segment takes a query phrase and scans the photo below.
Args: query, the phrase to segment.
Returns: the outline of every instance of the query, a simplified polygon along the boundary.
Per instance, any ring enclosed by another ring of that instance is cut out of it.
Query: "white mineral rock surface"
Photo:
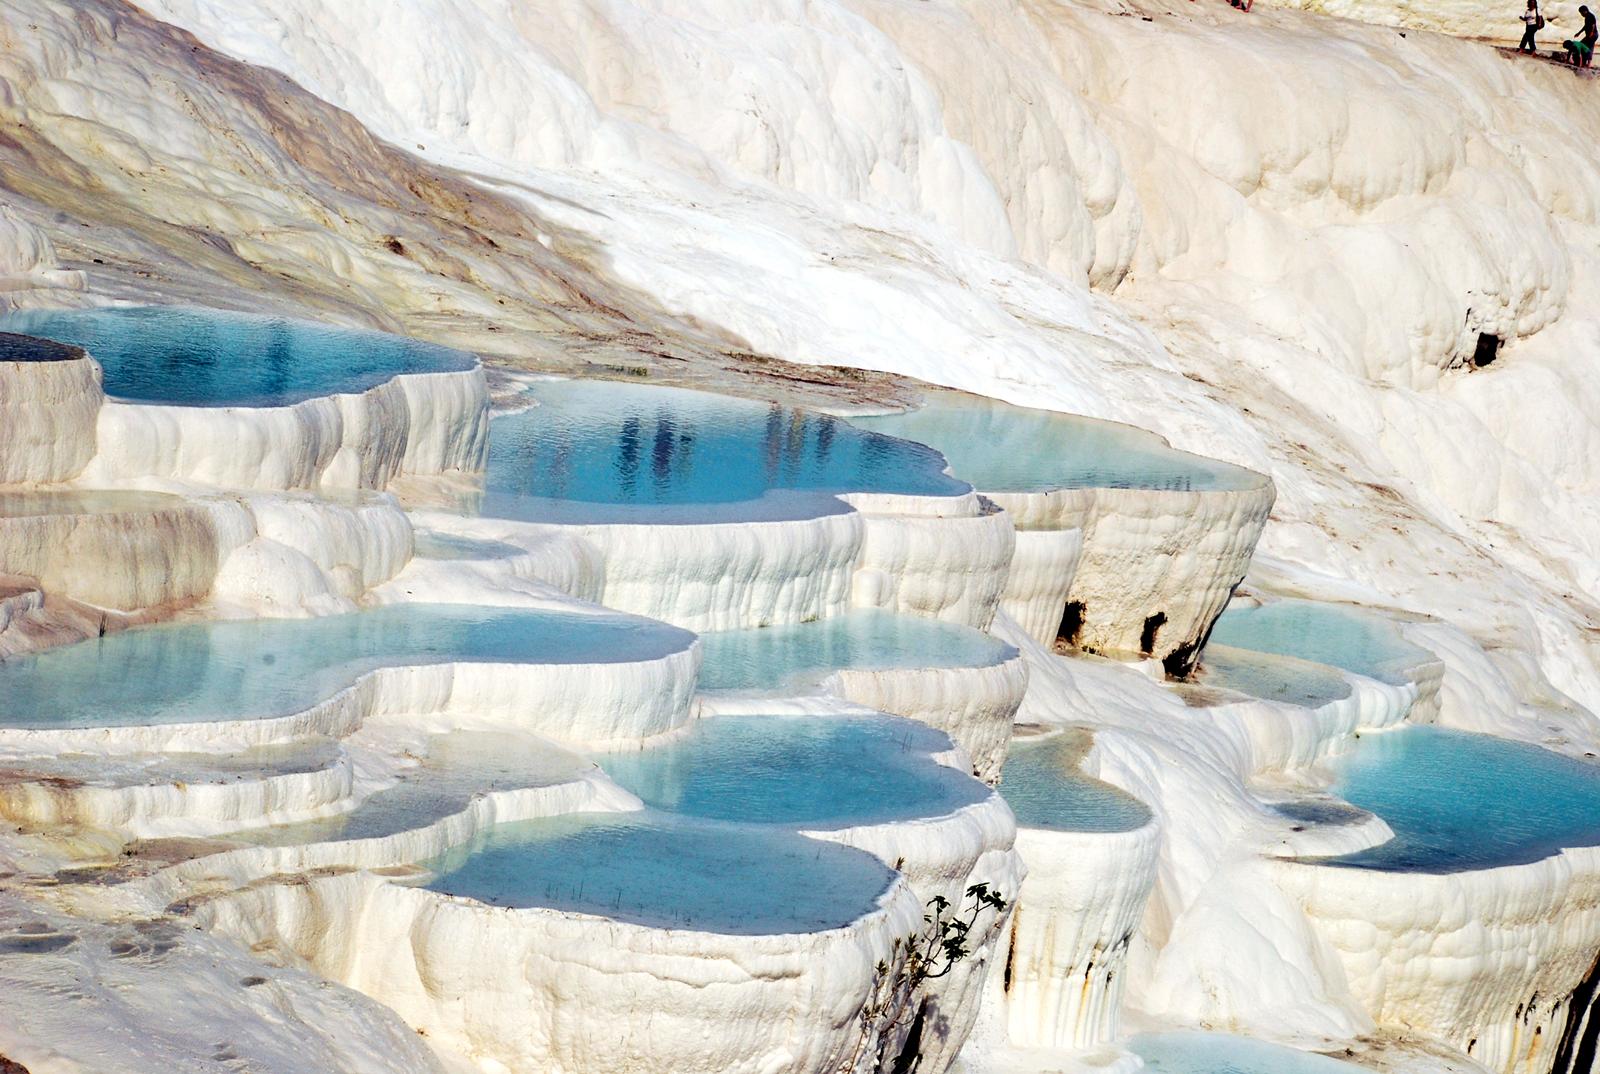
[[[1242,492],[1112,489],[939,498],[851,496],[822,518],[729,524],[563,526],[456,516],[436,505],[486,457],[486,373],[405,375],[367,391],[272,408],[191,408],[106,400],[92,360],[0,361],[0,652],[9,659],[154,617],[305,617],[430,601],[536,608],[589,602],[702,631],[793,624],[875,607],[988,629],[1021,654],[992,668],[842,669],[806,697],[761,699],[823,720],[872,707],[946,729],[954,765],[994,779],[1012,723],[1092,732],[1084,770],[1145,802],[1151,822],[1127,834],[1018,829],[1000,795],[946,816],[816,834],[864,848],[901,872],[875,909],[838,930],[750,939],[539,908],[512,910],[413,886],[419,864],[506,821],[640,806],[580,756],[587,747],[667,735],[734,702],[697,693],[698,645],[648,660],[562,665],[451,663],[369,670],[303,712],[146,727],[0,727],[0,1056],[34,1073],[165,1072],[231,1064],[263,1071],[835,1071],[857,1042],[878,959],[891,963],[929,898],[989,882],[1014,903],[1001,931],[932,990],[939,1026],[922,1040],[922,1073],[1137,1069],[1132,1030],[1211,1027],[1329,1052],[1378,1069],[1548,1074],[1572,1031],[1590,1027],[1600,928],[1600,851],[1577,846],[1526,865],[1437,874],[1341,869],[1288,859],[1359,851],[1393,835],[1380,816],[1297,822],[1273,803],[1327,799],[1325,762],[1361,736],[1425,721],[1536,743],[1588,762],[1600,751],[1600,91],[1590,77],[1460,38],[1515,39],[1517,9],[1476,0],[1262,0],[1248,16],[1211,0],[637,0],[345,0],[10,1],[0,12],[0,309],[107,302],[217,304],[389,328],[482,352],[489,366],[669,377],[785,402],[903,404],[917,379],[1021,404],[1128,422],[1271,478]],[[1256,591],[1377,608],[1425,652],[1396,683],[1301,666],[1346,688],[1303,702],[1163,680],[1187,665],[1242,578]],[[43,494],[174,496],[63,512],[16,506]],[[505,545],[504,554],[428,555],[418,532]],[[1578,29],[1574,3],[1547,3],[1546,49]]]

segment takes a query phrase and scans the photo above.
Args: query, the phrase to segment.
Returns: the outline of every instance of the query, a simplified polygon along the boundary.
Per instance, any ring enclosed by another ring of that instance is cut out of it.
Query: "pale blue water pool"
[[[606,663],[656,658],[690,646],[692,633],[633,617],[452,605],[399,605],[344,615],[304,619],[251,619],[139,627],[84,642],[0,662],[0,727],[120,726],[266,717],[301,711],[343,689],[365,672],[384,665],[423,665],[454,662],[561,663]]]
[[[1352,687],[1345,678],[1329,665],[1220,644],[1213,641],[1204,648],[1199,668],[1191,676],[1191,681],[1207,686],[1231,690],[1253,697],[1281,703],[1316,708],[1350,696]]]
[[[819,680],[835,670],[849,668],[866,669],[994,666],[1016,656],[1016,650],[979,630],[918,616],[899,615],[877,610],[856,610],[847,614],[802,624],[702,634],[703,661],[698,686],[703,691],[771,689]]]
[[[15,518],[67,515],[146,513],[183,508],[187,502],[179,496],[135,490],[99,490],[54,489],[50,490],[12,490],[0,492],[0,517]]]
[[[1129,1048],[1140,1056],[1153,1074],[1360,1074],[1366,1068],[1320,1055],[1235,1035],[1198,1031],[1139,1034],[1129,1041]]]
[[[365,391],[402,374],[466,371],[478,364],[474,355],[402,337],[283,318],[242,314],[202,308],[174,306],[22,311],[0,318],[0,330],[34,335],[85,348],[104,368],[104,389],[109,396],[134,402],[191,406],[281,407],[318,396]]]
[[[861,427],[930,445],[947,456],[952,472],[984,492],[1038,492],[1083,487],[1210,491],[1258,488],[1265,479],[1243,468],[1170,449],[1153,434],[1136,428],[1062,413],[1026,408],[978,397],[935,394],[918,410],[850,419]]]
[[[484,492],[476,508],[487,516],[566,523],[648,521],[667,523],[805,518],[844,511],[832,493],[870,492],[949,496],[965,493],[970,487],[946,474],[943,457],[926,447],[859,429],[837,418],[781,406],[689,390],[598,381],[548,381],[530,386],[526,397],[539,405],[494,418]]]
[[[1431,659],[1430,653],[1404,640],[1395,627],[1381,615],[1341,605],[1297,600],[1283,600],[1257,606],[1233,605],[1218,618],[1209,639],[1212,643],[1260,652],[1274,653],[1333,666],[1393,685],[1408,685],[1407,669]]]
[[[647,811],[627,814],[587,813],[496,826],[477,842],[426,864],[437,873],[427,886],[433,890],[496,905],[583,912],[641,925],[739,935],[807,933],[842,927],[874,909],[896,875],[870,854],[778,829],[690,820]]]
[[[820,830],[943,815],[986,798],[990,789],[965,773],[935,762],[930,753],[950,749],[948,737],[926,725],[894,717],[722,716],[699,720],[667,744],[596,756],[606,774],[651,806],[682,815],[708,819],[782,825]]]
[[[524,554],[524,549],[504,542],[418,528],[414,533],[414,554],[420,558],[463,561],[502,559]]]
[[[1150,821],[1152,814],[1146,805],[1119,788],[1084,774],[1081,769],[1083,742],[1072,736],[1044,736],[1034,739],[1013,739],[998,788],[1015,814],[1019,827],[1076,832],[1115,832],[1136,830]]]
[[[1332,762],[1335,779],[1332,791],[1354,805],[1382,817],[1395,832],[1395,838],[1381,846],[1318,862],[1379,870],[1442,873],[1532,863],[1568,847],[1600,845],[1600,768],[1533,746],[1487,736],[1425,725],[1362,736],[1351,751]]]

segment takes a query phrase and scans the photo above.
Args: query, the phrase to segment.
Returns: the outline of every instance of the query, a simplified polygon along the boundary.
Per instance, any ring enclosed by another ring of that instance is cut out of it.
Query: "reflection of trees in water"
[[[617,466],[619,487],[624,494],[631,498],[635,489],[638,470],[641,422],[636,415],[631,415],[624,420],[619,437],[618,461]]]
[[[635,499],[641,492],[638,486],[645,437],[649,435],[651,490],[658,501],[668,499],[674,484],[686,484],[692,474],[695,433],[682,425],[670,410],[658,409],[651,420],[651,426],[647,431],[646,420],[633,413],[623,420],[618,434],[615,465],[618,488],[623,499]]]
[[[573,445],[571,435],[562,435],[552,448],[546,477],[548,482],[550,497],[561,499],[567,496],[572,480]]]
[[[289,325],[279,319],[266,323],[260,345],[261,360],[259,364],[261,393],[275,397],[283,396],[291,389],[294,372],[296,347],[293,332]]]
[[[765,472],[769,486],[778,485],[780,478],[792,486],[813,483],[831,455],[837,430],[838,419],[774,405],[769,408],[765,426],[764,445]]]
[[[653,486],[658,494],[666,491],[674,470],[674,459],[676,440],[675,427],[670,415],[658,410],[656,417],[656,426],[652,444],[651,467]]]

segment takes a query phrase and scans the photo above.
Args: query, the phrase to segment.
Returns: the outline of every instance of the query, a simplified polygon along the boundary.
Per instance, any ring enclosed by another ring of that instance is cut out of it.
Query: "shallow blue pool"
[[[656,658],[691,645],[693,634],[657,623],[625,616],[593,616],[564,612],[449,605],[396,605],[345,615],[305,619],[250,619],[142,627],[0,663],[0,727],[71,727],[154,724],[266,717],[300,711],[346,687],[362,673],[384,665],[423,665],[454,662],[563,663],[608,663]]]
[[[1114,832],[1134,830],[1149,822],[1152,813],[1142,802],[1119,788],[1084,774],[1081,769],[1081,745],[1074,737],[1056,735],[1013,740],[1004,766],[999,791],[1013,810],[1020,827],[1072,832]]]
[[[930,445],[948,457],[952,472],[985,492],[1036,492],[1085,487],[1178,490],[1233,490],[1258,487],[1264,478],[1243,468],[1171,449],[1153,434],[1138,428],[1056,412],[1025,408],[979,397],[935,394],[919,410],[851,419],[862,427]]]
[[[1158,1074],[1360,1074],[1365,1068],[1317,1054],[1229,1034],[1194,1031],[1141,1034],[1132,1038],[1128,1046],[1145,1061],[1146,1069]]]
[[[505,542],[437,531],[419,529],[414,532],[414,553],[418,558],[465,561],[503,559],[524,554],[526,550]]]
[[[218,407],[227,406],[263,407],[288,405],[314,397],[365,391],[402,374],[466,371],[478,364],[474,355],[402,337],[282,318],[174,306],[22,311],[0,318],[0,330],[36,335],[85,348],[103,366],[105,391],[111,397],[144,403]]]
[[[1257,606],[1232,606],[1217,619],[1209,640],[1220,645],[1288,656],[1333,666],[1393,685],[1407,685],[1407,668],[1432,659],[1426,651],[1404,640],[1394,626],[1381,615],[1342,605],[1296,600],[1283,600]]]
[[[922,723],[890,717],[837,718],[808,716],[723,716],[699,720],[668,744],[598,756],[597,761],[614,780],[652,806],[678,814],[709,819],[798,826],[819,830],[943,815],[986,798],[990,789],[966,774],[936,762],[930,753],[951,748],[947,737]]]
[[[877,610],[858,610],[839,616],[803,624],[702,634],[703,662],[699,680],[700,690],[762,690],[819,680],[837,669],[864,669],[992,666],[1015,656],[1016,650],[979,630],[918,616],[899,615]]]
[[[844,511],[832,493],[871,492],[947,496],[962,494],[970,487],[944,473],[944,459],[930,448],[858,429],[837,418],[781,406],[689,390],[598,381],[548,381],[530,386],[527,398],[538,405],[493,419],[485,492],[477,509],[487,516],[551,522],[691,522],[803,518]]]
[[[690,820],[649,811],[629,814],[577,814],[497,826],[475,843],[426,864],[437,873],[428,888],[496,905],[577,911],[642,925],[740,935],[805,933],[842,927],[874,909],[896,875],[870,854],[778,829]]]
[[[1600,768],[1535,747],[1484,735],[1424,726],[1362,736],[1350,752],[1333,761],[1334,794],[1383,818],[1396,833],[1392,841],[1358,853],[1318,861],[1371,869],[1443,873],[1531,863],[1567,847],[1600,845]]]
[[[1219,644],[1214,641],[1203,650],[1200,666],[1190,679],[1200,685],[1231,690],[1253,697],[1280,703],[1316,708],[1350,696],[1352,691],[1349,682],[1336,670],[1328,665]]]
[[[93,490],[61,489],[57,490],[13,490],[0,492],[0,518],[17,518],[68,515],[147,513],[185,508],[186,502],[182,497],[168,494],[135,490]]]

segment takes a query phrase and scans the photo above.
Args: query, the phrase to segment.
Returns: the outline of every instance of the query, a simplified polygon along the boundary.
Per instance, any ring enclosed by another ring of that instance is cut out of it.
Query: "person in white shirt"
[[[1525,29],[1520,43],[1518,47],[1519,52],[1525,51],[1532,54],[1537,54],[1535,39],[1536,31],[1543,28],[1544,20],[1538,9],[1537,0],[1528,0],[1527,7],[1521,18],[1525,25]]]

